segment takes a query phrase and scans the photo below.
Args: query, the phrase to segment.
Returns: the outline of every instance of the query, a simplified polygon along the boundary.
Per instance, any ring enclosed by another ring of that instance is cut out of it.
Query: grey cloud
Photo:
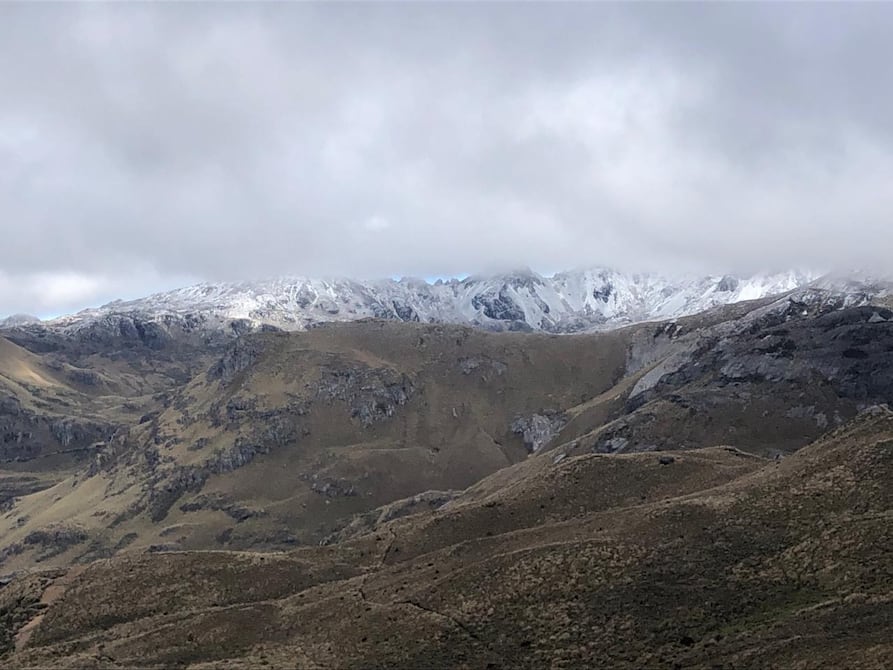
[[[195,4],[113,5],[4,4],[0,6],[0,201],[4,251],[0,265],[0,311],[62,311],[127,292],[148,292],[176,280],[241,278],[274,274],[441,275],[525,265],[547,270],[598,263],[632,269],[747,271],[786,267],[882,266],[891,243],[893,72],[893,50],[884,31],[893,17],[890,5],[638,4]],[[48,275],[72,289],[46,293]]]

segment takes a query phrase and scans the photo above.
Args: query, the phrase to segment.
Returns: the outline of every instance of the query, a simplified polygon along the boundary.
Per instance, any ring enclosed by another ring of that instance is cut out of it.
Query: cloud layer
[[[399,274],[446,275],[527,265],[546,271],[597,264],[668,271],[754,271],[798,266],[883,269],[893,241],[893,82],[890,5],[393,4],[198,4],[71,5],[9,4],[0,6],[0,207],[3,252],[0,264],[0,311],[61,312],[119,296],[132,296],[184,282],[282,274],[379,276]]]

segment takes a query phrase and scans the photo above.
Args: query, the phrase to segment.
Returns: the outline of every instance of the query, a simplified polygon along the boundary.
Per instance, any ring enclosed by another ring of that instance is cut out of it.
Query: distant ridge
[[[19,327],[34,324],[40,323],[41,319],[35,316],[27,314],[16,314],[0,319],[0,329]]]
[[[468,325],[490,330],[537,331],[551,333],[570,333],[610,329],[644,321],[671,319],[723,305],[780,294],[805,286],[817,278],[815,274],[797,271],[746,277],[732,275],[677,278],[648,273],[626,274],[603,267],[557,273],[549,278],[529,270],[502,274],[436,281],[408,278],[367,281],[286,277],[256,281],[199,284],[130,301],[120,301],[41,323],[43,328],[64,333],[104,329],[125,335],[148,324],[174,332],[224,332],[239,334],[267,328],[301,331],[321,323],[353,321],[365,318]],[[18,320],[2,327],[28,326],[35,321]]]

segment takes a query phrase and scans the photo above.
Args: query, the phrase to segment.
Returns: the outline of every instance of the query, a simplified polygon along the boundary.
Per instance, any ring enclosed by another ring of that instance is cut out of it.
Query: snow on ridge
[[[548,278],[528,270],[494,276],[475,276],[432,283],[412,278],[361,281],[346,279],[317,279],[293,276],[254,281],[197,284],[129,301],[118,301],[44,323],[50,328],[79,330],[105,319],[128,315],[146,320],[193,319],[208,328],[219,328],[234,320],[243,320],[255,328],[267,325],[289,330],[302,330],[318,323],[374,318],[473,325],[493,329],[533,330],[559,333],[611,328],[642,321],[676,318],[720,305],[784,293],[806,285],[817,278],[814,274],[795,271],[747,277],[719,276],[672,278],[650,273],[628,274],[605,268],[591,268],[558,273]]]

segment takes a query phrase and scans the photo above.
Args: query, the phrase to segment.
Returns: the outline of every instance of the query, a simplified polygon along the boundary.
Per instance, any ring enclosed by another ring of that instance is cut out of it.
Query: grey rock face
[[[613,293],[614,288],[610,281],[606,281],[604,285],[593,289],[592,294],[593,298],[602,302],[607,303]]]
[[[460,359],[459,363],[459,367],[463,374],[468,375],[474,372],[478,373],[483,381],[489,381],[495,377],[504,374],[508,369],[506,364],[500,361],[491,358],[487,356],[473,356]]]
[[[19,554],[29,548],[37,548],[41,550],[34,560],[42,562],[66,551],[70,548],[88,541],[88,535],[83,529],[73,526],[58,524],[33,531],[26,536],[23,541],[9,545],[0,554],[0,562],[8,556]]]
[[[217,363],[208,371],[208,378],[212,380],[219,379],[225,385],[231,383],[236,376],[257,361],[263,352],[262,344],[255,339],[243,338],[235,341],[227,350]]]
[[[735,277],[730,275],[725,275],[720,281],[717,286],[716,290],[720,292],[730,292],[734,291],[738,288],[739,284],[739,280]]]
[[[147,504],[150,517],[153,522],[159,522],[166,517],[170,509],[185,492],[199,492],[204,485],[209,475],[208,471],[196,466],[180,466],[164,473],[160,473],[150,481]]]
[[[796,406],[791,408],[786,412],[785,416],[796,419],[813,419],[819,429],[825,429],[829,424],[828,416],[823,412],[819,412],[814,405],[810,406]]]
[[[21,404],[17,397],[11,396],[0,396],[0,415],[19,416],[22,412]]]
[[[601,447],[597,450],[603,453],[615,453],[623,451],[629,443],[629,439],[621,436],[616,436],[603,440],[601,443]]]
[[[38,414],[21,406],[18,400],[12,397],[0,398],[0,462],[31,462],[39,469],[44,459],[51,455],[63,456],[75,462],[89,458],[95,444],[108,440],[120,426],[100,422],[75,416],[61,417],[49,414]]]
[[[806,444],[866,406],[893,400],[893,312],[881,306],[858,304],[848,306],[848,299],[815,290],[756,309],[745,316],[667,340],[661,326],[654,330],[655,351],[664,357],[656,361],[647,353],[647,330],[638,335],[642,342],[634,342],[629,364],[641,369],[653,366],[635,385],[622,415],[586,441],[586,447],[597,452],[666,450],[726,443],[766,454],[787,452]],[[713,426],[723,426],[724,434],[718,436]],[[698,419],[687,423],[689,415]]]
[[[262,509],[254,508],[235,503],[222,494],[218,494],[211,495],[203,495],[199,496],[194,500],[180,505],[179,509],[184,512],[192,512],[206,509],[211,510],[224,512],[238,523],[240,523],[248,519],[263,517],[267,515],[266,511]]]
[[[487,318],[498,321],[517,322],[524,321],[525,317],[525,313],[512,299],[504,288],[496,292],[492,291],[474,297],[471,303],[474,308],[480,310]]]
[[[86,446],[103,440],[109,437],[110,427],[106,424],[100,424],[75,418],[66,418],[53,421],[49,426],[53,437],[60,443],[63,448],[68,448],[74,445],[81,445]]]
[[[394,416],[398,409],[406,404],[414,393],[414,385],[409,377],[392,370],[382,369],[372,369],[360,366],[330,367],[323,370],[322,378],[316,390],[317,398],[328,402],[339,401],[347,405],[352,418],[356,418],[366,427]]]
[[[102,377],[97,373],[93,371],[84,369],[76,369],[70,371],[67,376],[69,380],[76,384],[93,387],[101,385]]]
[[[413,307],[405,302],[394,300],[392,304],[395,316],[399,319],[406,322],[420,322],[420,317]]]
[[[203,466],[203,470],[210,474],[220,474],[231,472],[248,464],[258,455],[269,453],[269,446],[255,444],[244,438],[238,437],[231,448],[217,451]]]
[[[342,479],[336,479],[325,477],[321,478],[314,474],[310,479],[311,485],[310,487],[313,492],[330,498],[337,497],[352,497],[358,495],[356,487],[352,482]]]
[[[520,434],[529,452],[536,453],[546,446],[556,437],[566,422],[565,416],[561,413],[549,411],[543,414],[534,414],[529,417],[519,417],[514,420],[511,426],[512,433]]]
[[[8,474],[0,480],[0,511],[8,511],[12,506],[14,502],[17,498],[35,493],[49,487],[51,483],[45,482],[38,478],[27,474],[19,475]]]

